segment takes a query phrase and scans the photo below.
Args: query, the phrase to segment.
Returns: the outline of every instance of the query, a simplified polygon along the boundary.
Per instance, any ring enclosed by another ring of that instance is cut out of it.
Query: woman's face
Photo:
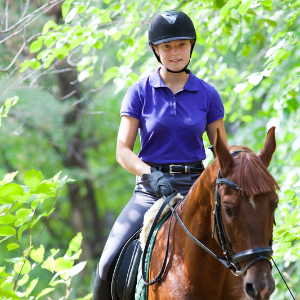
[[[190,56],[192,44],[190,43],[193,41],[186,39],[188,40],[177,40],[164,43],[158,45],[154,45],[154,48],[161,61],[161,62],[166,68],[171,70],[174,71],[179,71],[183,69],[188,63],[190,59]]]

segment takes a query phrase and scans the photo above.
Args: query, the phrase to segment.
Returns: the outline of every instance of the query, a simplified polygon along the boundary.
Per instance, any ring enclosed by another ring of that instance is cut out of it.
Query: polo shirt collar
[[[190,70],[190,75],[188,80],[185,86],[184,86],[183,90],[194,91],[198,91],[199,89],[199,80]],[[150,81],[151,86],[155,88],[163,87],[167,87],[166,86],[163,81],[159,74],[159,69],[161,68],[159,68],[151,74],[149,79]]]
[[[150,76],[150,83],[152,87],[157,88],[162,87],[166,87],[166,86],[163,81],[159,74],[159,70],[160,68],[157,69],[157,70],[153,72]]]

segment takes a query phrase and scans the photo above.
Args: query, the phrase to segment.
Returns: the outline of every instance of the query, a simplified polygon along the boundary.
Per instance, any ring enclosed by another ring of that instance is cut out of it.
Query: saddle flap
[[[135,291],[137,280],[137,276],[140,259],[142,252],[140,245],[139,237],[140,230],[129,239],[122,249],[114,271],[112,283],[112,300],[134,300]]]

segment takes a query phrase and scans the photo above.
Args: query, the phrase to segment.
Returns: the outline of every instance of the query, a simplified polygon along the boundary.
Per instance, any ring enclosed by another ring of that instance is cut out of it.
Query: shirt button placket
[[[176,99],[175,95],[172,96],[171,107],[171,116],[175,117],[176,115]]]

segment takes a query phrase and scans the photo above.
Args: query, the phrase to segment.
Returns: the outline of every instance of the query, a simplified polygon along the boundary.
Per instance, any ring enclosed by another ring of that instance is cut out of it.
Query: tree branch
[[[20,20],[13,25],[9,28],[7,28],[8,26],[8,24],[6,24],[6,29],[1,31],[0,30],[0,34],[6,33],[16,28],[21,24],[24,22],[30,21],[30,20],[33,16],[41,11],[44,13],[50,9],[54,6],[64,1],[65,0],[53,0],[48,2],[44,5],[34,11],[25,17],[24,16],[26,13],[30,0],[27,0],[27,4],[21,17]],[[19,27],[17,30],[17,33],[16,32],[9,36],[7,37],[9,38],[17,34],[19,32],[20,32]],[[20,29],[22,30],[23,28],[28,26],[28,24],[26,24]],[[7,15],[7,10],[8,8],[7,6],[6,13]],[[0,41],[0,45],[2,42],[4,41]],[[8,0],[7,0],[7,4],[8,4]]]

